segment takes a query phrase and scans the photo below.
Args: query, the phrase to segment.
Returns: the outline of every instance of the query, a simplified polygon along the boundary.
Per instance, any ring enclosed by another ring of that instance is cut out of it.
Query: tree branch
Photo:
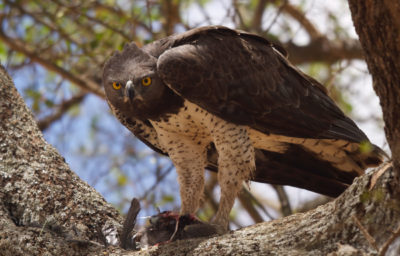
[[[53,114],[46,117],[38,121],[38,126],[41,131],[43,131],[49,127],[53,122],[59,120],[64,114],[67,111],[73,106],[77,105],[79,103],[84,99],[87,94],[85,93],[81,93],[77,95],[76,95],[69,99],[64,101],[54,108],[56,108],[56,109]]]
[[[63,7],[69,12],[71,12],[77,15],[82,15],[87,19],[104,27],[114,32],[115,33],[120,35],[128,42],[132,40],[132,36],[131,36],[127,34],[122,30],[118,28],[114,27],[107,23],[101,20],[96,18],[89,15],[85,12],[83,12],[78,9],[65,4],[63,2],[56,0],[54,0],[58,5]],[[94,5],[98,4],[95,1]],[[95,5],[94,8],[96,9]]]
[[[288,216],[292,214],[292,210],[290,204],[289,199],[282,185],[272,185],[278,196],[280,204],[281,204],[281,212],[283,216]]]
[[[338,42],[332,42],[325,38],[321,37],[304,46],[298,46],[291,42],[283,45],[288,52],[290,61],[294,64],[298,64],[314,62],[318,62],[333,63],[341,60],[362,59],[364,58],[363,52],[360,44],[358,40],[353,40]]]
[[[252,198],[250,193],[243,187],[242,191],[238,196],[238,198],[241,204],[246,211],[250,216],[253,219],[254,223],[259,223],[264,221],[260,214],[259,213],[254,206]]]
[[[84,252],[97,252],[103,248],[99,244],[101,235],[96,231],[108,223],[118,228],[123,220],[118,212],[105,201],[97,192],[70,170],[65,161],[52,146],[45,142],[30,111],[21,98],[2,66],[0,66],[0,128],[0,255],[38,255],[46,252],[51,255],[76,255]]]
[[[246,30],[248,29],[240,11],[240,7],[238,1],[239,0],[233,0],[232,2],[232,6],[234,10],[234,15],[233,17],[238,19],[239,23],[238,25],[237,23],[237,27],[242,28],[240,29]],[[235,25],[237,22],[235,19],[234,21]]]
[[[52,71],[58,74],[65,79],[71,82],[80,87],[84,90],[93,93],[102,98],[106,98],[104,92],[100,85],[92,80],[85,77],[81,75],[73,74],[64,69],[56,64],[50,60],[44,58],[37,53],[32,50],[23,42],[17,39],[8,37],[0,26],[0,39],[4,42],[12,49],[21,53],[25,55],[33,61],[43,66],[48,70]],[[2,20],[0,20],[0,24],[2,24]]]
[[[295,19],[306,31],[309,35],[311,40],[309,41],[314,41],[322,36],[321,34],[312,22],[311,22],[306,18],[305,14],[296,7],[288,3],[287,3],[282,6],[284,12],[286,13]]]
[[[9,5],[18,10],[23,14],[27,15],[36,21],[36,23],[44,25],[52,31],[57,33],[63,38],[77,45],[80,45],[80,42],[79,42],[72,37],[61,28],[56,26],[55,24],[50,22],[46,22],[42,17],[34,13],[32,13],[26,10],[21,4],[17,4],[13,2],[6,0],[5,1],[5,3],[9,4]]]
[[[269,0],[260,0],[257,5],[255,9],[255,10],[252,21],[251,26],[252,31],[256,32],[260,32],[262,31],[261,28],[263,15],[266,7],[266,4],[271,1]]]
[[[179,1],[162,0],[160,3],[161,5],[161,11],[163,19],[162,20],[163,27],[166,34],[166,35],[170,35],[174,33],[174,29],[176,24],[181,22],[180,13],[180,8]]]

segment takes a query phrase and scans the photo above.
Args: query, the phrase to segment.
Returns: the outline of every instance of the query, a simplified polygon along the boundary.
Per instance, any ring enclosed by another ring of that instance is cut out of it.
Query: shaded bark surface
[[[400,216],[399,194],[393,184],[393,169],[390,163],[381,168],[382,176],[375,171],[356,179],[355,183],[336,200],[308,212],[295,214],[285,218],[252,226],[217,237],[179,241],[139,252],[125,251],[118,247],[103,247],[100,229],[106,224],[119,227],[122,222],[121,216],[92,188],[74,174],[53,147],[45,142],[30,112],[14,87],[11,80],[4,70],[0,67],[0,198],[0,255],[234,255],[362,255],[360,254],[376,255],[389,249],[389,255],[396,255],[400,253],[398,239]]]
[[[385,131],[388,142],[391,149],[397,178],[398,189],[400,189],[400,71],[400,2],[389,0],[366,0],[362,1],[356,0],[349,0],[350,7],[354,24],[364,51],[365,58],[371,75],[372,73],[374,89],[379,97],[383,112],[383,118],[385,122]]]

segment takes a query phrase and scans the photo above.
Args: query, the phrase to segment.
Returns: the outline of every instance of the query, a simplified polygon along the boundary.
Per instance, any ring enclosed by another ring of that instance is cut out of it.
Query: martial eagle
[[[176,168],[180,187],[181,205],[180,215],[194,214],[198,208],[204,191],[204,169],[218,172],[218,179],[221,190],[220,206],[213,222],[224,229],[228,227],[229,213],[244,181],[250,180],[267,183],[294,186],[331,196],[337,196],[358,176],[362,174],[367,167],[379,165],[383,160],[383,152],[376,146],[370,143],[366,135],[337,106],[320,83],[300,71],[288,61],[285,50],[260,36],[219,26],[209,26],[195,29],[155,41],[140,48],[134,43],[127,44],[122,52],[115,52],[105,65],[103,73],[103,82],[108,102],[115,116],[137,137],[156,151],[169,156]]]

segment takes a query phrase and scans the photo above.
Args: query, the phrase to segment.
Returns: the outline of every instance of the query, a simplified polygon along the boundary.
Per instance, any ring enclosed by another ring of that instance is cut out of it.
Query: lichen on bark
[[[0,255],[37,255],[42,251],[46,251],[51,254],[63,254],[67,248],[74,244],[73,240],[96,242],[100,240],[97,230],[107,221],[113,221],[117,224],[121,222],[121,216],[113,207],[106,203],[103,197],[71,171],[63,159],[54,148],[45,141],[30,111],[26,106],[3,67],[0,68],[0,191],[1,202],[0,207]],[[80,250],[70,250],[77,252]]]

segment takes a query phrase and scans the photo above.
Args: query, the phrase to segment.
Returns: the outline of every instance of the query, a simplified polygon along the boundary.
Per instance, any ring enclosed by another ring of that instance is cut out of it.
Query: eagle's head
[[[165,91],[169,90],[157,75],[157,59],[137,47],[135,43],[131,43],[124,46],[123,52],[115,52],[112,56],[106,63],[103,70],[103,84],[108,102],[115,109],[117,109],[126,116],[133,116],[140,119],[147,119],[152,117],[155,113],[159,112],[160,104],[164,96]]]

